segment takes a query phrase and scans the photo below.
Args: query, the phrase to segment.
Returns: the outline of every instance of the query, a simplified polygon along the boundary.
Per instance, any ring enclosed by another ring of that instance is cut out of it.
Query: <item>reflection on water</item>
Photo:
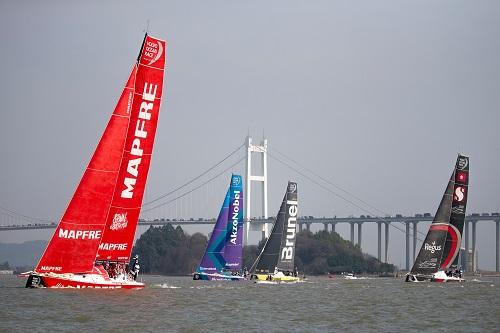
[[[222,282],[194,281],[189,277],[172,277],[152,276],[144,277],[148,288],[136,291],[116,290],[31,290],[23,288],[25,280],[12,276],[0,276],[0,295],[2,302],[0,313],[0,331],[35,331],[58,332],[92,330],[104,332],[228,332],[232,331],[253,332],[422,332],[443,331],[463,332],[478,331],[497,331],[500,324],[500,278],[483,278],[461,284],[405,283],[400,279],[384,278],[351,280],[319,278],[312,278],[304,283],[288,285],[263,285],[250,282]]]

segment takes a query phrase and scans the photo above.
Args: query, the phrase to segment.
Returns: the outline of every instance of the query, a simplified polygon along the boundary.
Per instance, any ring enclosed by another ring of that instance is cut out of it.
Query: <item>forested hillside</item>
[[[314,234],[310,232],[304,231],[297,234],[296,261],[299,271],[311,275],[317,275],[342,272],[370,273],[385,272],[391,272],[396,269],[393,265],[381,263],[376,258],[362,253],[358,247],[343,239],[336,233],[320,231]],[[151,227],[138,239],[133,252],[139,255],[141,263],[141,270],[145,273],[169,275],[186,275],[191,274],[199,263],[207,244],[207,237],[199,232],[192,235],[186,234],[180,226],[175,228],[170,225],[159,227]],[[244,266],[250,267],[260,251],[263,241],[257,246],[249,246],[244,248]]]

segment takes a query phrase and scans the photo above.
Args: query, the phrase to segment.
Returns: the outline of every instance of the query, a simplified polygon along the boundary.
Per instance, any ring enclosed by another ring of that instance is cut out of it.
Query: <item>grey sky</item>
[[[471,183],[468,212],[499,212],[500,148],[497,131],[500,120],[500,48],[499,31],[500,3],[493,1],[188,1],[128,2],[0,1],[0,32],[2,48],[0,55],[1,144],[0,205],[32,217],[60,218],[92,153],[136,57],[148,18],[152,35],[168,40],[166,86],[146,200],[152,199],[190,180],[241,144],[249,131],[257,141],[264,131],[270,145],[389,214],[435,213],[458,151],[471,157]],[[299,181],[301,215],[340,216],[366,214],[270,159],[270,214],[276,214],[288,178]],[[225,177],[205,190],[204,198],[193,197],[182,209],[187,214],[210,217],[217,215],[229,179]],[[479,225],[481,263],[484,268],[494,268],[494,224]],[[0,242],[48,238],[51,232],[33,233],[0,233]],[[399,265],[403,248],[403,234],[393,229],[391,233],[391,260]],[[375,226],[365,228],[364,247],[369,253],[376,254]],[[338,228],[347,238],[347,226]],[[170,207],[159,214],[174,214]],[[234,171],[244,172],[242,163]]]

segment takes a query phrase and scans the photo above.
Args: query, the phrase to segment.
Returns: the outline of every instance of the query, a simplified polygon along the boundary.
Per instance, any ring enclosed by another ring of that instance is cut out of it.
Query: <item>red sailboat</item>
[[[26,287],[123,288],[143,288],[144,284],[136,281],[138,270],[137,257],[129,270],[130,257],[152,154],[162,95],[165,64],[165,52],[166,42],[150,36],[146,34],[137,60],[99,143],[67,208],[39,262],[34,271],[30,273]]]

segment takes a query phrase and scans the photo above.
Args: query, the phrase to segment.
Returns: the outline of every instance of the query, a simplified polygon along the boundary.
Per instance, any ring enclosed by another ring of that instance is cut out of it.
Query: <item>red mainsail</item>
[[[91,272],[98,252],[98,259],[115,259],[126,260],[129,256],[134,236],[148,171],[156,128],[162,90],[165,59],[165,42],[146,35],[138,62],[134,67],[91,160],[60,222],[35,270],[39,273],[49,272],[60,273],[84,273]],[[118,244],[124,244],[125,250],[117,249]],[[104,251],[100,249],[106,241],[108,245]]]
[[[124,261],[129,261],[143,198],[153,148],[159,113],[162,93],[165,63],[165,41],[159,40],[150,36],[146,36],[139,59],[135,83],[135,88],[130,122],[117,181],[101,242],[97,254],[97,259],[101,260]]]

